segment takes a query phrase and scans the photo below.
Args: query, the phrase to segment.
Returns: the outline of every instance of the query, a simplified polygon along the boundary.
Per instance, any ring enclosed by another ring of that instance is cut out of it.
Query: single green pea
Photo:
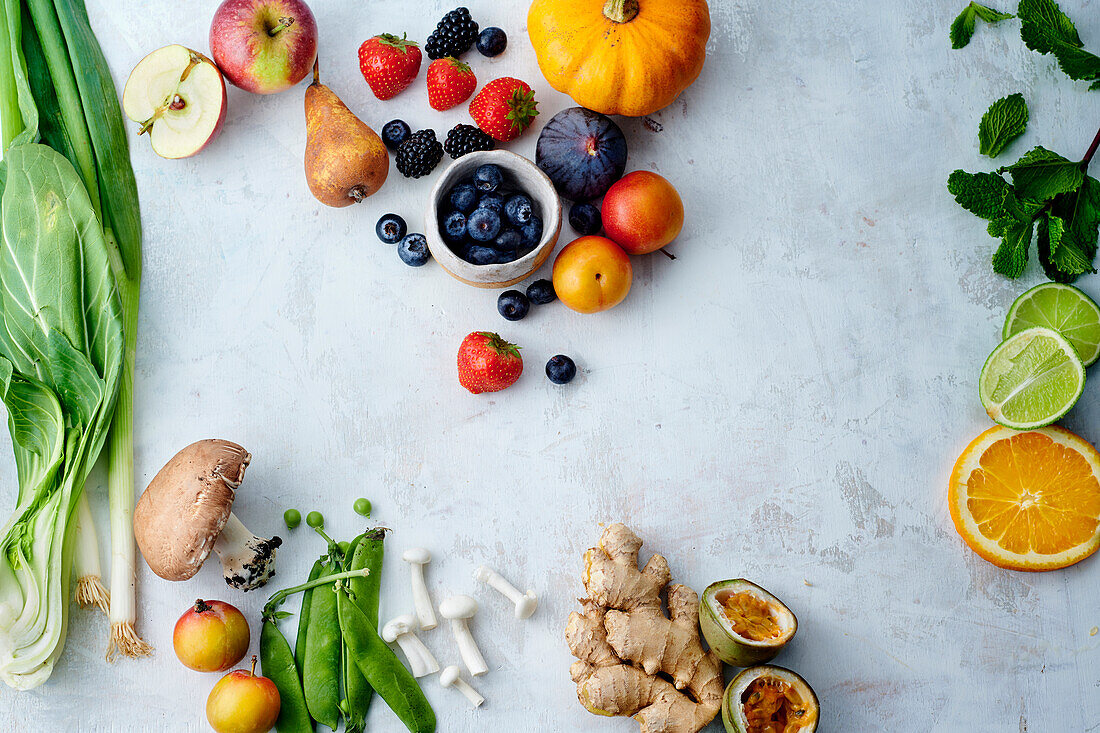
[[[342,554],[346,555],[350,545],[348,541],[341,541],[337,543],[340,550]]]
[[[324,516],[318,511],[310,511],[306,517],[306,522],[309,527],[317,529],[324,527]]]
[[[283,513],[284,522],[288,529],[293,529],[299,526],[302,518],[300,512],[296,509],[288,509]]]
[[[362,497],[355,500],[353,507],[355,512],[360,515],[366,517],[370,517],[372,506],[370,501]]]

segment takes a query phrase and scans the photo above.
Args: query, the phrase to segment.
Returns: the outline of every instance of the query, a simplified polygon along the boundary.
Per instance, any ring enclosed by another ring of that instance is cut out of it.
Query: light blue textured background
[[[822,731],[1093,731],[1100,722],[1100,610],[1097,559],[1062,572],[1028,575],[998,570],[967,551],[952,529],[944,496],[951,464],[969,440],[990,424],[977,399],[976,377],[1014,297],[1043,278],[1034,264],[1019,283],[993,275],[984,224],[955,205],[944,186],[951,169],[989,170],[976,148],[977,121],[991,100],[1019,90],[1029,101],[1032,122],[1007,159],[1038,143],[1077,158],[1100,125],[1100,98],[1021,45],[1016,21],[979,29],[970,48],[952,52],[946,29],[964,2],[714,0],[708,61],[699,82],[654,119],[663,131],[626,119],[631,168],[656,170],[676,183],[688,208],[673,262],[657,254],[635,260],[634,289],[623,306],[587,317],[555,304],[511,325],[495,314],[495,294],[462,286],[435,265],[410,270],[372,234],[377,216],[392,209],[419,230],[431,180],[405,181],[394,170],[382,192],[355,208],[329,210],[310,197],[302,172],[304,86],[270,98],[231,90],[224,134],[207,150],[189,161],[161,161],[135,132],[132,142],[145,226],[146,263],[137,372],[136,469],[142,487],[178,448],[203,437],[240,441],[255,455],[236,512],[253,531],[286,536],[274,588],[303,577],[322,545],[303,528],[287,535],[280,522],[283,508],[323,509],[336,536],[351,537],[364,523],[349,511],[354,497],[368,496],[391,534],[382,615],[408,611],[410,599],[402,549],[424,544],[437,556],[427,573],[433,594],[476,591],[484,606],[473,628],[493,671],[476,682],[488,703],[474,712],[458,694],[426,682],[443,730],[634,731],[635,722],[592,717],[577,704],[561,629],[580,592],[580,554],[598,538],[598,523],[623,519],[670,562],[675,578],[698,589],[719,578],[747,576],[785,599],[801,619],[798,637],[777,661],[804,674],[822,699]],[[139,562],[140,630],[159,650],[153,660],[104,663],[105,622],[89,612],[73,611],[67,650],[48,686],[25,694],[0,688],[0,729],[93,731],[204,730],[203,702],[216,677],[184,670],[171,653],[171,625],[197,596],[237,603],[254,622],[267,595],[231,592],[211,566],[183,585],[161,581]],[[384,30],[423,40],[451,1],[315,0],[324,80],[375,129],[396,116],[441,133],[467,118],[463,107],[440,114],[428,109],[422,81],[387,104],[374,99],[357,71],[356,47]],[[205,52],[214,1],[89,0],[89,12],[120,89],[134,63],[155,47],[178,42]],[[466,332],[494,328],[524,347],[528,373],[506,393],[473,397],[457,386],[453,354]],[[505,27],[512,43],[498,60],[469,57],[480,81],[511,74],[533,84],[545,119],[569,103],[542,80],[525,33],[526,2],[471,1],[478,22]],[[541,594],[543,605],[532,621],[513,621],[499,598],[476,588],[469,574],[482,561]],[[1065,425],[1100,441],[1100,387],[1091,385]],[[1095,0],[1064,0],[1088,47],[1100,50],[1100,7]],[[583,373],[562,389],[542,377],[544,360],[558,352],[574,355]],[[458,660],[450,635],[444,628],[424,636],[442,660]],[[378,701],[369,715],[373,731],[401,729]],[[508,147],[533,156],[535,131]],[[14,486],[14,466],[0,460],[4,486]],[[1095,276],[1081,286],[1100,298]],[[91,490],[104,505],[101,476]]]

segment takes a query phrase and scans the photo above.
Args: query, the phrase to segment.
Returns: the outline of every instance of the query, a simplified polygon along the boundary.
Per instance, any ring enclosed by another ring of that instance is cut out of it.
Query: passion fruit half
[[[767,590],[745,579],[717,581],[706,588],[700,602],[700,625],[708,644],[722,661],[733,666],[746,667],[772,660],[797,631],[797,619],[787,606]]]
[[[816,694],[801,676],[785,668],[769,665],[763,665],[744,669],[726,687],[722,704],[722,716],[726,733],[812,733],[816,731],[819,714],[819,704]]]

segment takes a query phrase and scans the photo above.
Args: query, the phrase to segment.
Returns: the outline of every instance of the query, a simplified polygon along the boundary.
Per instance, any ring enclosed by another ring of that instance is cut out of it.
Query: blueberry
[[[569,214],[569,222],[573,229],[582,235],[593,235],[598,233],[602,226],[602,220],[600,210],[594,205],[587,203],[575,204],[571,207]]]
[[[477,168],[474,175],[474,184],[479,191],[486,192],[495,191],[503,182],[503,176],[499,167],[492,164],[486,164]]]
[[[561,354],[551,357],[548,361],[545,368],[545,372],[550,381],[556,384],[563,385],[572,381],[576,374],[576,366],[574,362],[570,357]]]
[[[386,147],[391,151],[395,152],[401,144],[411,133],[411,129],[409,125],[400,119],[395,119],[385,124],[382,129],[381,137]]]
[[[537,216],[533,215],[528,223],[522,226],[520,230],[522,238],[522,246],[525,248],[534,248],[542,238],[543,226],[541,219]]]
[[[522,246],[522,239],[520,233],[513,229],[506,229],[499,234],[492,244],[493,248],[514,256],[514,253]]]
[[[471,213],[467,221],[467,231],[471,239],[480,242],[487,242],[493,240],[499,233],[501,224],[499,215],[490,209],[480,208]]]
[[[499,27],[487,27],[479,34],[477,42],[477,49],[483,56],[490,57],[495,57],[505,50],[507,43],[507,37],[505,32]]]
[[[403,238],[407,231],[407,225],[403,218],[396,214],[390,213],[382,216],[378,221],[376,225],[376,234],[383,243],[390,244],[394,244]]]
[[[460,211],[453,211],[445,218],[442,229],[442,233],[447,240],[453,242],[457,242],[464,238],[466,233],[467,221],[466,215]]]
[[[552,281],[547,279],[538,279],[533,282],[527,287],[526,292],[527,298],[533,303],[539,305],[547,304],[553,301],[557,298]]]
[[[521,292],[517,290],[507,290],[498,297],[497,310],[506,320],[513,321],[517,321],[522,319],[528,314],[530,307],[530,303],[527,297]]]
[[[508,197],[504,205],[504,212],[510,222],[516,226],[521,226],[529,222],[533,215],[533,209],[531,200],[526,194],[518,193]]]
[[[469,262],[476,265],[484,265],[500,263],[501,254],[490,247],[478,245],[471,245],[466,248],[464,259]]]
[[[499,214],[502,213],[504,205],[504,196],[498,192],[488,192],[481,196],[478,203],[478,208],[484,208],[489,209]]]
[[[398,245],[398,253],[402,261],[409,266],[419,267],[427,263],[430,258],[430,252],[425,238],[423,234],[412,233],[405,236]]]
[[[476,207],[478,199],[478,194],[477,190],[472,183],[465,182],[457,185],[452,189],[449,198],[450,202],[454,209],[463,213],[470,213]]]

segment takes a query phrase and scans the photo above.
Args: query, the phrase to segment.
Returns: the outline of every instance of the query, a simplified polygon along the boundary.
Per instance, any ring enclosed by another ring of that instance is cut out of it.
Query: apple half
[[[162,158],[175,159],[192,156],[204,148],[219,132],[226,115],[227,101],[226,88],[222,73],[208,57],[181,45],[169,45],[151,52],[140,61],[130,74],[122,95],[123,112],[132,120],[140,124],[139,134],[148,133],[153,150]]]

